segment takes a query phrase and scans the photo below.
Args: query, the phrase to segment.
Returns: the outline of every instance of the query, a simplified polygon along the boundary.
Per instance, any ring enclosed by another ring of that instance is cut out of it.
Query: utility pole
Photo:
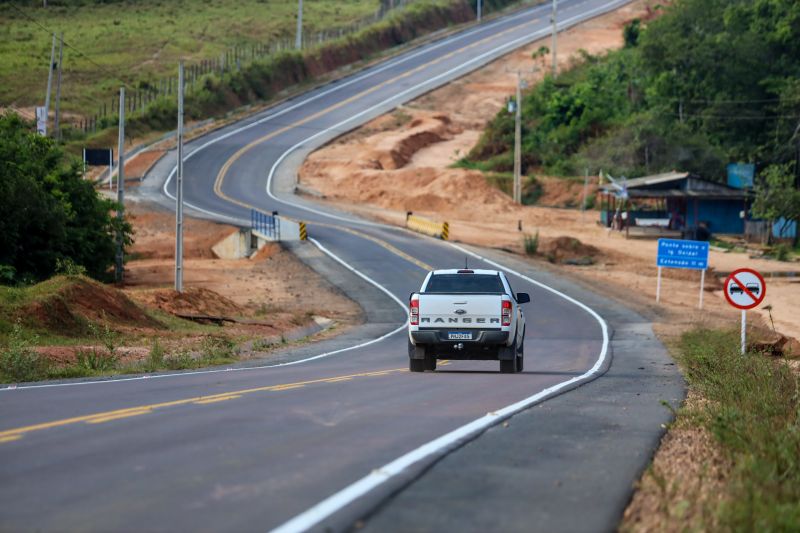
[[[583,199],[582,204],[581,215],[582,221],[585,217],[584,216],[585,214],[587,201],[588,189],[588,175],[589,171],[588,166],[585,170],[584,180],[583,193]]]
[[[477,22],[481,22],[482,16],[482,0],[477,0]]]
[[[522,77],[523,71],[519,70],[514,71],[508,70],[506,72],[516,72],[517,79],[516,88],[516,99],[514,108],[515,118],[515,133],[513,189],[512,193],[513,201],[518,204],[521,204],[521,129],[521,114],[522,100],[521,91],[527,87],[527,80]],[[524,72],[533,74],[538,70],[536,66],[530,70]]]
[[[53,34],[50,59],[48,71],[47,92],[45,102],[45,112],[44,135],[47,136],[47,126],[49,119],[49,113],[51,92],[52,84],[53,66],[55,59],[56,33]]]
[[[552,74],[554,78],[557,74],[557,0],[553,0],[552,7],[551,21],[552,25]]]
[[[514,157],[513,186],[512,196],[515,203],[521,204],[521,111],[522,104],[521,97],[521,90],[527,86],[527,82],[522,77],[522,71],[518,70],[517,75],[515,110],[515,134]]]
[[[115,281],[120,284],[123,280],[124,240],[124,235],[122,229],[122,224],[124,220],[124,175],[125,155],[124,151],[125,131],[125,89],[123,85],[120,89],[119,114],[118,164],[118,176],[117,199],[118,206],[117,215],[119,226],[117,233],[117,246],[115,266]]]
[[[61,140],[60,121],[60,100],[62,76],[63,50],[63,31],[60,36],[60,43],[58,67],[56,97],[54,124],[54,131],[57,142]]]
[[[183,152],[184,134],[184,126],[183,122],[184,108],[184,64],[182,60],[179,62],[178,85],[178,115],[177,119],[178,123],[177,136],[177,170],[176,193],[176,241],[175,264],[175,290],[180,293],[183,292],[183,164],[184,156]]]
[[[298,6],[297,25],[295,47],[298,51],[302,49],[302,40],[303,18],[303,0],[298,0]]]

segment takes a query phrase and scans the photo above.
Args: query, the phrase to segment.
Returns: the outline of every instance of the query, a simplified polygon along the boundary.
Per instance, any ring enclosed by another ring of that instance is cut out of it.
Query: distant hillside
[[[763,166],[794,161],[798,150],[800,119],[800,4],[794,0],[677,0],[665,9],[665,14],[645,26],[635,23],[625,29],[626,48],[603,57],[586,57],[583,64],[537,86],[523,97],[523,172],[541,171],[547,174],[576,175],[588,167],[592,173],[602,169],[616,175],[634,176],[676,169],[695,171],[709,177],[723,178],[728,161],[756,162]],[[507,171],[513,168],[514,118],[504,110],[496,116],[478,144],[461,164],[486,170]]]

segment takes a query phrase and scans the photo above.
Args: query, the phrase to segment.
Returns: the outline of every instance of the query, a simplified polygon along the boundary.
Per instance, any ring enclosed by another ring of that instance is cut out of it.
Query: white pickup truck
[[[525,319],[520,305],[531,301],[527,293],[514,293],[505,275],[500,271],[473,269],[451,269],[430,271],[425,279],[419,292],[410,294],[410,312],[408,346],[410,372],[434,371],[439,359],[499,360],[501,373],[522,372],[524,356]]]

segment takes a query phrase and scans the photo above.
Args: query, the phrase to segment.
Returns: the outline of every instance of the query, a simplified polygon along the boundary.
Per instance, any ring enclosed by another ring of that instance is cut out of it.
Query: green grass
[[[697,329],[683,335],[680,345],[680,359],[689,382],[708,400],[698,413],[681,413],[697,420],[709,430],[734,465],[726,489],[725,497],[719,508],[710,510],[718,517],[723,530],[738,531],[796,531],[800,520],[800,376],[783,361],[754,353],[743,356],[739,353],[739,331]]]
[[[22,10],[40,24],[56,32],[64,32],[64,40],[86,54],[88,59],[65,47],[62,88],[63,110],[96,113],[98,102],[108,102],[123,80],[131,86],[176,74],[178,60],[182,58],[191,63],[218,57],[235,46],[249,47],[255,44],[266,44],[294,36],[297,2],[280,0],[127,0],[103,3],[70,2],[69,7],[52,5],[44,10],[41,2],[16,2]],[[0,104],[43,105],[52,35],[8,5],[0,2],[0,87]],[[304,32],[314,33],[327,28],[346,26],[374,13],[379,7],[379,0],[305,0],[304,5]]]

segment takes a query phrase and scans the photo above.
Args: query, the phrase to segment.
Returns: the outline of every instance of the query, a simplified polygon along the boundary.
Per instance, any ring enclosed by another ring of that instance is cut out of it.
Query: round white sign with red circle
[[[766,292],[766,284],[764,278],[755,270],[747,268],[742,268],[734,271],[727,277],[724,283],[724,291],[727,301],[736,308],[745,310],[754,308],[763,302]]]

